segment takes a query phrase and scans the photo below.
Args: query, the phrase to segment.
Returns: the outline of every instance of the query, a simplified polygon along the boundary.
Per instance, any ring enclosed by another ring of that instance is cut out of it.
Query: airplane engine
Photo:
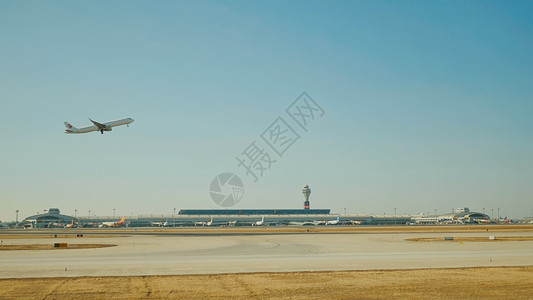
[[[103,130],[105,131],[112,131],[112,129],[113,128],[109,127],[105,129]]]

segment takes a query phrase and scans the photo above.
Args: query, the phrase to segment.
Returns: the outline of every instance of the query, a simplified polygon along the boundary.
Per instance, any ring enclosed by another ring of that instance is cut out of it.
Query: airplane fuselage
[[[100,123],[90,120],[96,125],[79,128],[73,126],[67,122],[65,122],[66,130],[65,132],[69,134],[78,134],[91,132],[95,131],[99,131],[102,133],[105,131],[111,131],[113,127],[124,125],[128,125],[135,121],[131,118],[126,118],[104,123]]]
[[[126,217],[124,216],[120,221],[116,222],[101,222],[103,223],[99,224],[99,227],[118,227],[126,223],[125,222]]]

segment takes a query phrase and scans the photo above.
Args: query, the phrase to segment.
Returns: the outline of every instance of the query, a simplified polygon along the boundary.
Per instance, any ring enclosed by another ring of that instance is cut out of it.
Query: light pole
[[[491,219],[494,219],[493,212],[494,214],[494,210],[492,207],[491,210]]]
[[[394,208],[394,223],[396,226],[396,212],[397,208]]]
[[[89,214],[88,217],[88,221],[89,223],[89,219],[91,218],[91,210],[88,210]]]
[[[498,210],[498,222],[500,219],[500,208],[496,209]]]
[[[115,208],[113,208],[113,219],[115,219]]]
[[[18,215],[19,211],[17,208],[16,213],[16,223],[18,223]]]
[[[482,209],[484,215],[485,212],[485,208]]]
[[[77,209],[75,209],[75,218],[77,218]]]
[[[344,208],[344,215],[346,218],[346,208]]]
[[[175,222],[176,208],[174,208],[173,211],[173,226],[174,228],[176,223]]]

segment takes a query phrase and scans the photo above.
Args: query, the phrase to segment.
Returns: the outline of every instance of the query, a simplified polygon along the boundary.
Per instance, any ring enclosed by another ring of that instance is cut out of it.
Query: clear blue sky
[[[445,212],[464,205],[476,211],[500,208],[501,216],[520,217],[533,215],[533,1],[125,1],[1,1],[0,12],[0,221],[15,220],[15,210],[20,209],[20,218],[57,206],[65,214],[87,215],[89,209],[97,215],[111,215],[114,207],[117,215],[170,214],[174,208],[218,208],[209,197],[209,183],[220,172],[234,172],[245,184],[245,196],[234,208],[299,208],[303,206],[302,186],[311,185],[311,208],[331,208],[333,212],[392,214],[397,207],[398,213]],[[256,183],[237,166],[236,157],[270,125],[305,90],[326,111],[302,136]],[[90,125],[87,117],[103,122],[124,117],[136,119],[129,128],[119,127],[105,134],[65,135],[63,120],[80,127]]]

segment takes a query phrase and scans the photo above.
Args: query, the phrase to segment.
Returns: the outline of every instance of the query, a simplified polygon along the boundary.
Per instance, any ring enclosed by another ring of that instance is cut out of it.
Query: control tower
[[[305,186],[302,191],[303,194],[305,199],[304,204],[304,209],[310,209],[310,206],[309,197],[311,193],[311,190],[308,185],[305,185]]]

